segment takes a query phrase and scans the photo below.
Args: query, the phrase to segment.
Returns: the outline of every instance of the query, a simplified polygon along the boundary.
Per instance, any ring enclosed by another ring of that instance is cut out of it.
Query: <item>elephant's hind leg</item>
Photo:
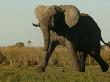
[[[109,66],[102,58],[100,55],[100,51],[101,50],[97,49],[93,51],[90,55],[97,61],[101,68],[103,72],[106,72],[108,70]]]
[[[85,63],[87,55],[87,53],[85,52],[80,52],[79,50],[79,54],[77,55],[79,55],[80,65],[80,72],[85,72]]]
[[[45,51],[44,56],[45,54],[45,56],[41,65],[40,66],[41,71],[44,72],[45,72],[46,67],[48,63],[48,61],[54,50],[57,45],[57,42],[52,41],[50,44],[49,49]]]

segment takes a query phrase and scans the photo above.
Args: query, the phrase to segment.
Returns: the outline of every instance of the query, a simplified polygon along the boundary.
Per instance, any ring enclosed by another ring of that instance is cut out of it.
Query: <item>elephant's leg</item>
[[[99,50],[98,48],[94,50],[90,55],[97,61],[101,68],[103,72],[106,72],[108,70],[109,66],[102,58],[100,55],[100,48]]]
[[[69,52],[73,57],[73,64],[75,71],[78,71],[79,73],[80,69],[80,62],[77,54],[74,48],[74,46],[72,42],[68,40],[66,40],[65,45]]]
[[[43,33],[44,43],[44,50],[47,51],[49,47],[50,41],[50,31],[49,33],[50,30],[46,27],[41,26],[42,28],[41,29]]]
[[[48,61],[55,48],[57,45],[57,43],[53,41],[50,43],[49,49],[45,51],[44,56],[45,54],[43,61],[41,65],[40,64],[41,71],[45,72],[46,67],[48,63]]]
[[[79,52],[79,54],[80,66],[81,66],[80,69],[81,72],[85,72],[85,63],[87,55],[87,53],[85,52]]]

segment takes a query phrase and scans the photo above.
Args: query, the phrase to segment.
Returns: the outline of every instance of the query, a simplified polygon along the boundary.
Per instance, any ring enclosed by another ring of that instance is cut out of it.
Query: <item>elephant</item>
[[[106,72],[108,70],[109,66],[102,58],[100,55],[100,41],[101,41],[105,44],[109,46],[109,45],[104,42],[101,36],[101,31],[97,24],[92,17],[87,14],[83,13],[80,13],[78,9],[76,8],[74,9],[78,10],[73,12],[78,12],[76,14],[76,15],[73,14],[73,15],[78,17],[78,18],[73,17],[69,17],[73,19],[74,22],[76,20],[78,21],[74,24],[72,25],[68,25],[73,23],[68,23],[72,21],[71,19],[67,19],[71,21],[68,21],[67,23],[66,13],[65,15],[66,10],[68,6],[66,5],[60,5],[62,6],[57,6],[61,12],[57,12],[57,16],[59,16],[59,20],[54,14],[54,23],[53,25],[51,20],[51,27],[52,28],[48,27],[48,31],[47,31],[47,27],[45,31],[44,31],[44,27],[46,27],[45,25],[43,28],[42,23],[42,21],[39,21],[39,24],[34,24],[32,25],[36,27],[38,26],[40,27],[44,35],[48,37],[45,41],[45,37],[44,39],[44,45],[46,46],[45,42],[47,39],[48,47],[44,50],[45,52],[45,56],[42,63],[40,67],[43,72],[45,72],[46,67],[48,63],[48,61],[54,50],[57,45],[59,44],[64,46],[67,47],[67,48],[69,52],[73,57],[73,64],[76,71],[85,72],[85,61],[88,53],[89,54],[94,58],[99,64],[103,72]],[[45,32],[49,32],[45,34],[44,32]],[[46,22],[48,21],[43,20]],[[79,54],[76,53],[79,52]],[[71,15],[71,12],[70,13]],[[59,14],[61,15],[58,15]]]

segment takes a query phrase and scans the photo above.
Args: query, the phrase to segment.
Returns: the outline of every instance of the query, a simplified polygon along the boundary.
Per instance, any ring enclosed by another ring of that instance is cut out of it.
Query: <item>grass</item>
[[[35,69],[37,68],[29,67],[23,67],[17,68],[19,67],[0,66],[0,82],[110,82],[110,68],[109,71],[105,73],[101,72],[100,68],[96,65],[92,65],[94,66],[89,66],[85,67],[87,68],[85,73],[75,72],[72,68],[71,66],[58,67],[54,66],[48,66],[46,70],[46,72],[42,73],[37,70]]]
[[[41,62],[43,57],[44,57],[43,50],[43,48],[28,47],[24,46],[8,46],[6,47],[1,47],[0,50],[0,64],[14,66],[19,66],[17,67],[26,66],[32,66],[37,65]],[[50,59],[49,64],[56,65],[62,65],[60,66],[67,65],[72,65],[72,57],[68,52],[66,48],[62,47],[57,47],[54,52]],[[109,64],[110,62],[110,49],[106,50],[102,49],[101,51],[101,55]],[[86,64],[96,64],[96,62],[90,57],[88,57],[86,61]]]
[[[42,73],[38,71],[38,67],[37,67],[42,60],[43,56],[44,57],[43,53],[43,49],[41,48],[30,47],[22,46],[8,46],[6,47],[0,47],[0,82],[110,82],[110,69],[105,73],[101,72],[101,70],[100,68],[94,60],[90,57],[87,58],[86,63],[86,71],[85,73],[75,72],[72,67],[72,58],[69,54],[66,48],[61,47],[57,47],[54,52],[49,61],[49,65],[47,68],[45,73]],[[110,49],[104,50],[106,49],[102,49],[101,51],[101,55],[104,59],[104,60],[110,64],[110,53],[109,55]]]

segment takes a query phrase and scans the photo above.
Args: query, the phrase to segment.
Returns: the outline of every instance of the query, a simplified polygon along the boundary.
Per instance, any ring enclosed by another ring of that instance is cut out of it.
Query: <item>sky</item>
[[[32,46],[39,47],[43,46],[44,45],[43,41],[43,37],[42,32],[40,29],[41,28],[36,28],[32,26],[32,22],[35,22],[36,20],[33,12],[35,7],[39,5],[62,5],[66,4],[71,5],[75,5],[80,11],[81,12],[87,13],[94,18],[94,19],[97,23],[101,30],[103,39],[107,42],[110,41],[110,22],[110,0],[0,0],[0,46],[7,46],[16,44],[18,42],[22,42],[26,43],[28,40],[32,42]]]

